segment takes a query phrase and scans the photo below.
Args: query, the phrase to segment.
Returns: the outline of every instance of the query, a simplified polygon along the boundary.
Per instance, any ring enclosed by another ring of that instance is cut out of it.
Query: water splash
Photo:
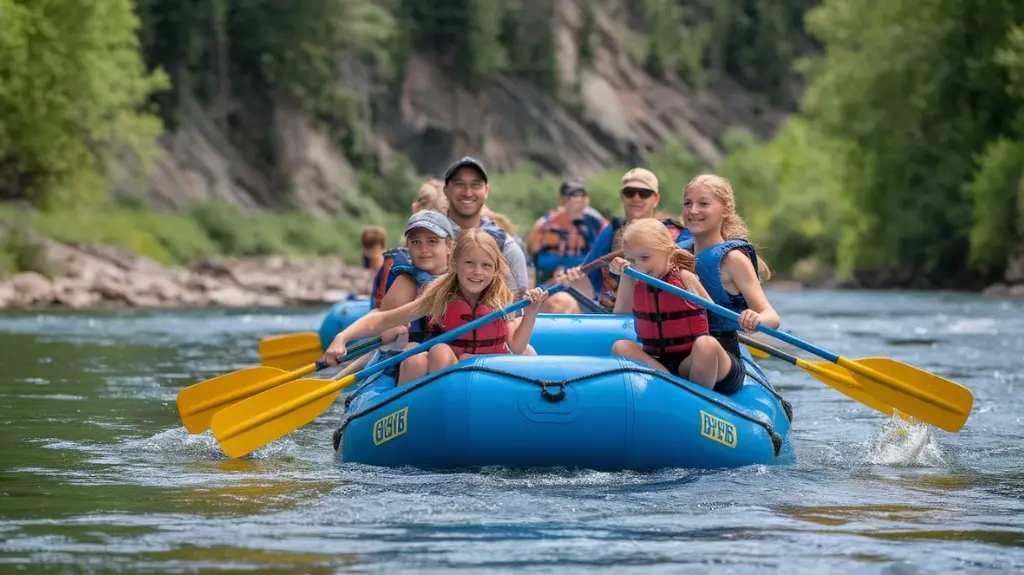
[[[945,467],[947,463],[941,448],[935,439],[930,426],[924,423],[908,421],[895,416],[884,422],[877,436],[871,441],[864,458],[867,462],[876,465],[905,466]]]

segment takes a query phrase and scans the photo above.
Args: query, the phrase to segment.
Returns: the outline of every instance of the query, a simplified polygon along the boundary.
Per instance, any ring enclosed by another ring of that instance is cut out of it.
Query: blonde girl
[[[734,356],[740,356],[738,333],[740,329],[753,331],[760,323],[777,330],[782,320],[769,302],[759,282],[770,279],[770,271],[766,263],[758,258],[755,246],[749,242],[747,228],[742,218],[737,214],[734,192],[726,179],[716,175],[706,174],[695,177],[686,187],[683,194],[683,220],[693,239],[680,245],[696,255],[695,271],[713,302],[740,314],[737,322],[713,314],[709,315],[709,328],[712,335]]]
[[[493,236],[479,229],[469,229],[462,232],[454,248],[447,273],[430,283],[420,298],[394,309],[364,316],[337,335],[325,354],[324,361],[333,362],[346,354],[346,343],[355,339],[376,336],[390,329],[425,318],[428,338],[450,331],[513,303],[513,295],[505,281],[505,261]],[[535,287],[524,295],[531,303],[526,309],[522,320],[517,327],[510,317],[500,318],[449,343],[436,344],[428,351],[406,359],[400,366],[398,386],[458,363],[475,355],[511,353],[523,353],[527,346],[534,327],[539,306],[547,297],[547,292]]]
[[[650,217],[630,222],[623,231],[622,244],[625,258],[617,258],[610,264],[612,271],[621,277],[617,290],[614,314],[632,313],[639,344],[632,340],[620,340],[613,345],[612,354],[638,361],[658,370],[678,375],[702,386],[730,396],[743,387],[744,373],[738,358],[732,357],[709,333],[707,311],[681,297],[648,285],[622,273],[625,267],[629,267],[705,298],[709,297],[694,272],[694,255],[676,246],[669,231],[661,221]]]

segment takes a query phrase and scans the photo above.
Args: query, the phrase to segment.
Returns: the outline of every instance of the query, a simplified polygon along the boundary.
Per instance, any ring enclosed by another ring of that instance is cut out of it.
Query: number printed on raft
[[[735,448],[737,443],[737,433],[734,425],[701,410],[700,412],[701,420],[701,435],[713,441],[717,442],[730,448]]]
[[[376,447],[406,433],[408,426],[407,420],[408,408],[404,408],[385,416],[375,422],[373,428],[373,442]]]

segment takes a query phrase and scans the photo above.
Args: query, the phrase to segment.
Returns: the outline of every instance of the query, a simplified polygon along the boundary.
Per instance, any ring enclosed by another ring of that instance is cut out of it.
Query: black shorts
[[[690,354],[688,353],[682,353],[678,354],[657,356],[651,356],[660,363],[673,375],[678,376],[679,374],[679,368],[681,364]]]
[[[731,395],[739,391],[743,387],[745,380],[745,372],[741,360],[736,356],[729,352],[731,363],[729,371],[724,377],[715,383],[713,390],[723,395]],[[667,368],[672,375],[679,375],[679,368],[681,364],[690,354],[676,354],[664,356],[651,356]]]
[[[741,360],[735,355],[730,352],[729,355],[731,361],[731,365],[728,373],[723,378],[716,382],[713,390],[724,395],[731,395],[741,390],[744,385],[746,373]]]

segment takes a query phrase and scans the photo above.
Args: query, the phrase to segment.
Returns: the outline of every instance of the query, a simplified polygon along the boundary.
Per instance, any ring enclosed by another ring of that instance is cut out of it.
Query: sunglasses
[[[567,192],[563,193],[563,197],[583,197],[587,195],[587,191],[578,189]]]
[[[639,195],[641,199],[649,199],[656,193],[652,190],[648,189],[626,188],[621,191],[621,195],[626,198],[632,199]]]

